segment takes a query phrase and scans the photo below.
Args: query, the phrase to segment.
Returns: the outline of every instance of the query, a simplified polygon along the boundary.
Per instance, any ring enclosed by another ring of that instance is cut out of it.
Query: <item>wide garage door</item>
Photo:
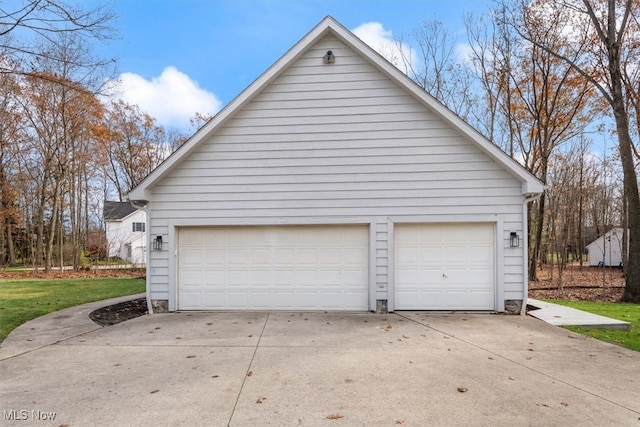
[[[395,226],[394,244],[395,310],[495,310],[495,225],[487,223],[463,224],[399,224]]]
[[[266,226],[253,227],[179,228],[178,308],[183,310],[240,309],[311,310],[368,310],[368,226]]]

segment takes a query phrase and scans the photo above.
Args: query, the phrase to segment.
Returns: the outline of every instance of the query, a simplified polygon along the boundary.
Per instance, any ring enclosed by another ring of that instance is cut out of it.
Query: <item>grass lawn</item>
[[[628,331],[608,330],[594,329],[579,327],[567,326],[566,329],[604,341],[637,351],[640,351],[640,304],[606,303],[602,303],[581,301],[549,300],[549,302],[574,308],[631,323],[631,329]]]
[[[141,293],[145,291],[145,280],[140,278],[121,278],[61,279],[18,279],[0,280],[0,343],[4,340],[12,330],[25,322],[46,314],[69,307],[105,299]]]

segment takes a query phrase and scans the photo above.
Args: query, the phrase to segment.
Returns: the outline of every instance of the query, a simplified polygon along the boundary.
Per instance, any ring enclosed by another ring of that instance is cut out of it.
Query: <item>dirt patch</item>
[[[529,296],[538,299],[565,299],[577,301],[616,302],[621,300],[624,289],[625,281],[620,268],[602,268],[574,265],[566,266],[560,282],[556,266],[544,267],[538,270],[538,280],[529,282]]]

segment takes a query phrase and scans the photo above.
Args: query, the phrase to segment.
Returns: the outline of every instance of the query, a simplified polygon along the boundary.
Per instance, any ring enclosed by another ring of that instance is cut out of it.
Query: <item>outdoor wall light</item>
[[[517,233],[515,232],[511,232],[510,235],[510,247],[519,247],[520,245],[520,239]]]
[[[157,251],[161,251],[162,250],[163,240],[161,235],[158,235],[153,241],[153,249]]]
[[[328,50],[324,56],[323,59],[323,63],[326,64],[333,64],[335,61],[335,57],[332,51],[330,50]]]

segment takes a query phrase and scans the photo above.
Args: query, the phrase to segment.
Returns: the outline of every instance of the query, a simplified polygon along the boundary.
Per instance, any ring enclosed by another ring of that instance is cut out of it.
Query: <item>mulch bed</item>
[[[78,279],[101,278],[136,277],[145,278],[145,269],[113,268],[111,269],[92,269],[73,271],[75,270],[53,270],[47,273],[42,268],[36,271],[32,270],[16,271],[4,271],[0,270],[0,279]]]
[[[148,313],[146,298],[143,297],[127,301],[101,308],[90,313],[89,316],[94,322],[102,326],[109,326],[144,315]]]

